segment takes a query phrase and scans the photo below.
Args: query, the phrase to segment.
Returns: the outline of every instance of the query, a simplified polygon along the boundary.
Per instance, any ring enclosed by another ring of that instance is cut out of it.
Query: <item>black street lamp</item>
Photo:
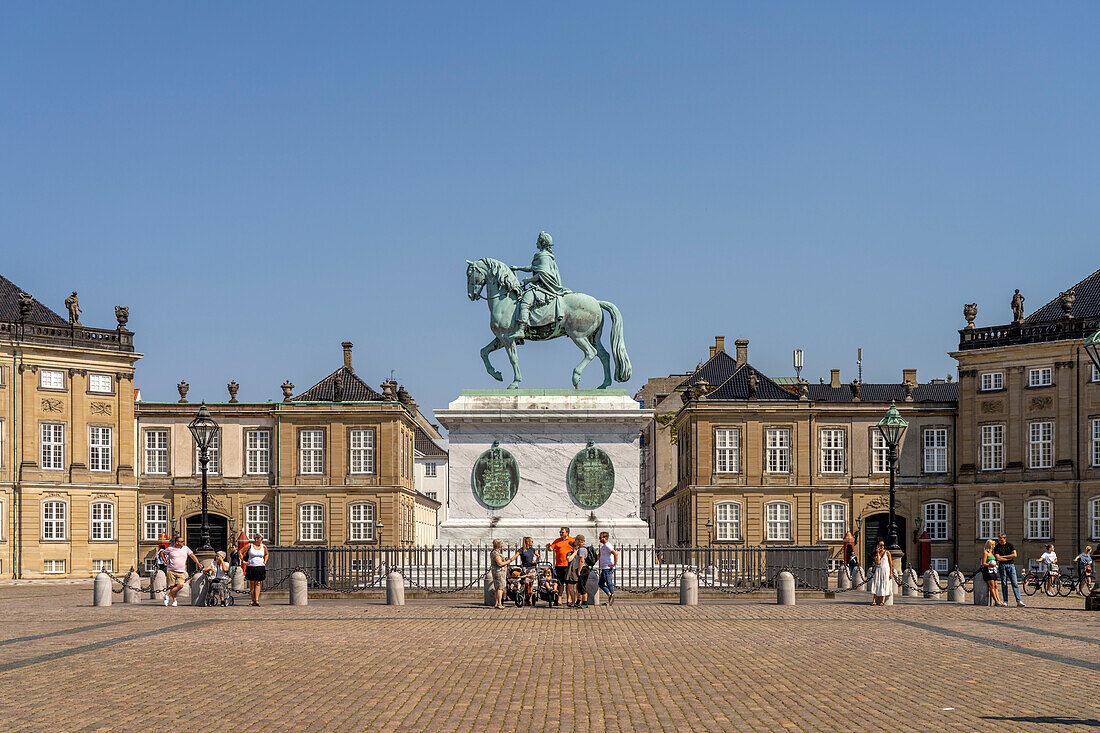
[[[201,471],[201,547],[197,549],[201,552],[213,552],[210,537],[210,529],[208,519],[208,491],[207,478],[209,458],[209,449],[218,430],[218,425],[211,417],[206,405],[202,402],[197,415],[188,426],[199,449],[199,460]]]
[[[1083,347],[1097,369],[1100,369],[1100,329],[1083,341]],[[1095,574],[1092,590],[1090,594],[1086,599],[1085,610],[1100,611],[1100,584],[1096,583]]]
[[[895,482],[897,455],[898,449],[908,424],[901,415],[893,403],[886,414],[877,424],[878,429],[887,445],[890,481],[889,486],[889,522],[887,544],[887,549],[900,563],[901,551],[899,544],[896,520],[895,503],[896,499]]]

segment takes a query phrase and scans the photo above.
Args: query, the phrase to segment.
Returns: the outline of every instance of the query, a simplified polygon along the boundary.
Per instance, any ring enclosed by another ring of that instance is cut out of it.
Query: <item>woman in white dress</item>
[[[890,554],[886,549],[884,540],[879,539],[872,557],[875,564],[874,573],[871,585],[871,592],[873,596],[872,605],[885,605],[886,599],[892,595],[893,588],[892,575],[892,559]]]

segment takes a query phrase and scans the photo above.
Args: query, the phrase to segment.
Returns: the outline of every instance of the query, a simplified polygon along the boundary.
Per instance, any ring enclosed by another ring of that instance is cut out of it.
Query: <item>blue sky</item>
[[[357,372],[375,386],[393,371],[424,407],[442,407],[463,388],[492,388],[476,351],[490,339],[485,305],[465,299],[464,259],[491,256],[514,264],[529,261],[539,229],[552,232],[565,285],[616,303],[624,314],[636,390],[646,378],[694,368],[715,334],[751,339],[750,360],[769,375],[790,375],[790,349],[801,347],[811,380],[837,367],[854,377],[856,347],[863,347],[866,381],[899,380],[902,367],[917,367],[922,381],[951,372],[963,302],[979,302],[979,326],[1008,322],[1012,288],[1023,290],[1029,312],[1098,267],[1100,6],[930,3],[904,8],[876,4],[590,3],[287,4],[243,3],[159,6],[53,3],[5,4],[0,19],[0,272],[60,312],[69,290],[79,290],[86,324],[112,326],[114,304],[128,304],[142,359],[137,381],[147,399],[174,399],[177,380],[189,380],[192,398],[224,399],[230,378],[241,383],[241,400],[278,399],[284,378],[304,389],[340,364],[340,340],[355,341]],[[520,350],[527,387],[566,387],[579,351],[560,340]],[[595,386],[602,376],[593,364],[582,385]]]

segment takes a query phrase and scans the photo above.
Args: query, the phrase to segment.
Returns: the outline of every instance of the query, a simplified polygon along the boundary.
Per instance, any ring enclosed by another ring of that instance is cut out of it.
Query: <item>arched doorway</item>
[[[229,538],[228,517],[208,512],[208,521],[211,545],[215,551],[219,550],[228,552]],[[185,525],[185,542],[193,551],[197,552],[202,543],[201,536],[202,514],[198,513],[187,518]]]
[[[865,517],[863,531],[864,561],[864,568],[871,568],[873,564],[873,555],[876,544],[879,539],[887,540],[888,546],[889,513],[879,513]],[[904,517],[896,515],[895,521],[897,526],[898,542],[903,551],[902,567],[905,567],[905,554],[907,545],[906,522]]]

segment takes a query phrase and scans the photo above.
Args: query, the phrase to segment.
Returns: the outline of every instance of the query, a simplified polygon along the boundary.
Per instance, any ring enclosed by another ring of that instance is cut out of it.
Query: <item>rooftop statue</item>
[[[536,242],[537,249],[530,266],[509,266],[498,260],[487,258],[467,262],[468,297],[473,301],[485,297],[490,313],[490,326],[495,338],[480,351],[487,372],[495,379],[503,382],[503,375],[492,366],[488,356],[498,349],[505,348],[515,376],[507,388],[516,390],[522,380],[516,347],[526,341],[543,341],[568,335],[585,354],[572,373],[572,385],[578,388],[582,371],[594,358],[599,357],[604,367],[604,379],[599,389],[607,388],[612,382],[611,360],[613,355],[615,366],[614,380],[627,382],[631,375],[631,366],[624,342],[621,313],[613,303],[570,291],[563,286],[553,252],[553,242],[549,234],[541,231]],[[601,340],[604,324],[604,310],[611,316],[611,352],[604,348]],[[530,272],[532,276],[521,281],[516,272]]]

